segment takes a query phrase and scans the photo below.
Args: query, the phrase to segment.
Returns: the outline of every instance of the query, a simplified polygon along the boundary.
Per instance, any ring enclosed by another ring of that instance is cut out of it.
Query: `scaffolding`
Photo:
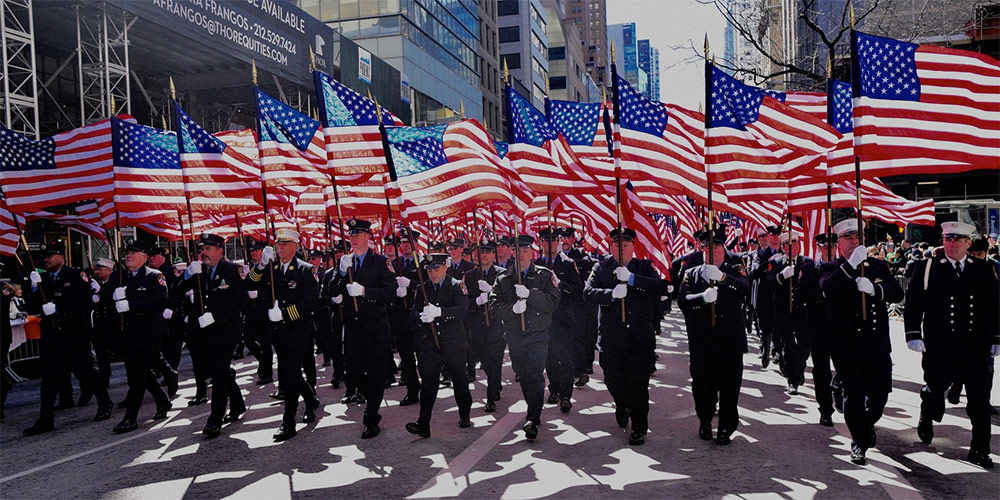
[[[0,33],[3,54],[1,79],[3,91],[2,99],[4,124],[7,128],[34,139],[40,139],[34,31],[32,0],[0,0]]]
[[[89,2],[76,4],[78,72],[81,120],[84,125],[107,118],[114,112],[131,113],[128,30],[137,18],[131,17],[125,12],[107,5],[103,2]]]

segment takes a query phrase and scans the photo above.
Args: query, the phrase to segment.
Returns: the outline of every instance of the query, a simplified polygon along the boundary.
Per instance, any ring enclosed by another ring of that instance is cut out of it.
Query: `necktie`
[[[961,262],[956,261],[954,264],[954,268],[957,276],[960,277],[962,276],[962,269]]]
[[[354,269],[356,273],[359,269],[361,264],[361,258],[355,256],[354,263]]]

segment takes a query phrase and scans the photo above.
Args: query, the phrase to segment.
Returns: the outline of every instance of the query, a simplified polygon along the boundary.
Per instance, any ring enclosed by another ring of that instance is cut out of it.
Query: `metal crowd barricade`
[[[891,304],[889,306],[888,312],[891,317],[902,317],[904,309],[905,299],[905,293],[908,287],[909,278],[902,275],[896,275],[895,278],[898,284],[900,285],[904,292],[904,298],[899,303]]]

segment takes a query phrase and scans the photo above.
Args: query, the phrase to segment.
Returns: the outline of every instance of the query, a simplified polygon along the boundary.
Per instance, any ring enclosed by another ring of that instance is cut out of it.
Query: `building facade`
[[[499,41],[498,36],[497,13],[498,4],[497,0],[480,0],[478,5],[480,38],[479,42],[480,88],[482,95],[483,123],[494,138],[505,141],[505,133],[502,98],[503,88],[499,58]]]
[[[548,54],[548,41],[546,33],[548,21],[545,8],[540,0],[499,0],[498,5],[498,25],[501,66],[506,62],[512,79],[521,83],[528,92],[532,103],[539,109],[543,109],[549,73]]]
[[[579,33],[575,22],[565,15],[567,0],[542,0],[549,20],[547,27],[549,70],[549,97],[553,99],[583,102],[588,102],[589,96],[586,79],[589,75],[586,71],[586,63],[584,57],[584,47],[579,37]]]
[[[640,69],[646,73],[648,83],[646,97],[656,102],[660,101],[660,75],[659,52],[657,48],[651,46],[650,40],[644,39],[638,41],[638,60]]]
[[[638,91],[644,95],[648,94],[648,74],[639,66],[638,55],[639,54],[635,23],[609,24],[607,28],[609,46],[614,48],[614,62],[617,67],[618,74],[627,81]]]
[[[567,17],[575,22],[577,26],[579,37],[584,45],[587,71],[598,88],[607,86],[609,52],[607,26],[607,9],[606,0],[569,0],[566,7]],[[592,96],[592,100],[600,97]]]

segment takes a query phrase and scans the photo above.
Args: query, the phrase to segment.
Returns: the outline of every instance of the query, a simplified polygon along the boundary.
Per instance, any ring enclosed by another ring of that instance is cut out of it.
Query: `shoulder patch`
[[[389,259],[385,259],[385,262],[387,267],[390,272],[395,273],[392,263]]]
[[[558,288],[560,283],[559,279],[558,278],[555,273],[551,273],[552,283],[554,287]]]
[[[162,273],[158,273],[158,282],[160,286],[162,286],[166,287],[167,285],[165,277]]]
[[[463,295],[468,295],[468,292],[467,287],[464,281],[459,281],[459,286]]]
[[[314,266],[314,267],[311,268],[313,278],[317,281],[319,281],[318,272],[318,268]]]
[[[81,278],[84,282],[89,283],[89,278],[86,272],[82,271],[80,273]]]

